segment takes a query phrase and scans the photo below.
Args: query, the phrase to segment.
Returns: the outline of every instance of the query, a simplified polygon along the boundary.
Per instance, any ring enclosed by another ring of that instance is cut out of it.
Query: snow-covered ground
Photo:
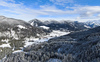
[[[55,30],[49,34],[45,36],[41,36],[40,38],[29,37],[31,38],[25,38],[25,41],[22,42],[26,42],[25,43],[24,47],[26,47],[33,44],[38,44],[38,43],[47,41],[52,38],[61,36],[69,34],[71,32],[64,32],[57,30]],[[22,52],[24,51],[22,50],[16,50],[18,51],[14,51],[13,53]],[[23,48],[22,47],[22,49],[23,49]]]
[[[90,26],[84,25],[84,27],[88,28],[92,28]]]
[[[1,42],[5,42],[8,43],[9,39],[5,39],[3,40],[2,38]]]
[[[71,32],[65,32],[58,30],[53,30],[53,32],[51,32],[49,36],[56,37],[57,35],[57,37],[69,34]],[[48,36],[48,35],[47,34],[47,36]]]
[[[49,38],[51,37],[47,38],[40,38],[42,39],[38,38],[34,38],[28,39],[25,41],[24,40],[25,44],[24,47],[26,47],[33,44],[37,44],[41,42],[47,41],[52,38]]]
[[[27,29],[27,28],[21,25],[17,25],[17,27],[19,27],[21,29]]]
[[[23,52],[23,50],[17,50],[12,53],[14,53]]]
[[[6,37],[10,38],[13,37],[14,39],[18,39],[18,35],[16,34],[14,30],[10,29],[12,30],[8,31],[0,32],[0,37]]]
[[[0,47],[5,48],[3,47],[7,47],[11,48],[10,44],[8,43],[9,44],[4,44],[0,45]]]
[[[25,43],[24,47],[26,47],[33,44],[38,44],[38,43],[47,41],[52,38],[61,36],[69,34],[71,32],[65,32],[57,30],[53,30],[52,32],[47,35],[43,36],[42,36],[39,38],[29,37],[31,38],[25,38],[25,41],[22,42],[26,42]],[[6,32],[0,33],[2,37],[3,36],[14,37],[16,40],[18,37],[12,29],[11,28],[11,32]],[[9,41],[8,43],[9,39],[3,39],[5,40],[1,40],[1,42],[6,42],[6,44],[4,44],[0,45],[0,47],[5,48],[3,47],[7,47],[12,48],[9,43]],[[21,52],[22,52],[22,50],[14,51],[13,49],[14,52],[12,53]],[[20,28],[24,28],[25,27],[19,26]],[[39,34],[38,33],[38,35],[39,35]],[[22,49],[23,49],[23,48],[22,47]]]
[[[59,59],[50,59],[46,62],[63,62]]]
[[[39,26],[44,29],[49,29],[49,27],[45,26]]]
[[[26,47],[35,43],[36,44],[40,42],[44,42],[47,41],[52,38],[61,36],[69,34],[71,32],[64,32],[57,30],[52,30],[54,31],[49,34],[50,35],[43,36],[40,38],[36,38],[30,37],[32,38],[28,38],[24,39],[27,41],[24,41],[25,43],[24,47]]]

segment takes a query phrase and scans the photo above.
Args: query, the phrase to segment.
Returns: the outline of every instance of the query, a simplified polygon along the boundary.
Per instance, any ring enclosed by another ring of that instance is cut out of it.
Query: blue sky
[[[83,21],[95,20],[99,20],[100,18],[100,0],[0,0],[0,15],[3,16],[9,17],[13,18],[20,19],[27,21],[28,21],[35,18],[43,20],[51,19],[60,20],[69,20],[80,21],[85,22]]]

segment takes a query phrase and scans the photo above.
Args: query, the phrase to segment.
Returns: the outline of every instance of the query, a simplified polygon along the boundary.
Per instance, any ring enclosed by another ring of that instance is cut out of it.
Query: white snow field
[[[25,42],[24,48],[25,47],[29,46],[33,44],[38,44],[38,43],[47,41],[52,38],[61,36],[69,34],[71,32],[64,32],[57,30],[52,30],[54,31],[49,34],[50,35],[43,36],[40,38],[36,38],[32,37],[28,38],[25,38],[25,41],[22,42]],[[14,51],[13,53],[24,52],[21,50],[16,50],[18,51]]]
[[[45,26],[39,26],[44,29],[49,29],[49,27]]]
[[[0,47],[5,48],[3,47],[7,47],[11,48],[10,44],[8,43],[9,44],[4,44],[0,45]]]
[[[19,27],[21,29],[27,29],[27,28],[21,25],[17,25],[17,27]]]
[[[61,36],[69,34],[71,32],[64,32],[57,30],[52,30],[54,31],[49,34],[50,35],[43,36],[40,38],[36,38],[30,37],[32,38],[28,38],[24,39],[27,41],[24,41],[25,43],[24,47],[26,47],[35,43],[36,44],[40,42],[44,42],[47,41],[52,38]],[[30,41],[32,42],[29,42]]]

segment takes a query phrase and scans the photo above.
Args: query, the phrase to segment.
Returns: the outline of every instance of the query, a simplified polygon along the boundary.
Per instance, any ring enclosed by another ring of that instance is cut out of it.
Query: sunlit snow
[[[91,27],[84,25],[84,27],[88,28],[92,28]]]
[[[13,52],[13,53],[24,52],[22,50],[17,50]]]
[[[17,25],[17,27],[19,27],[21,29],[27,29],[27,28],[21,25]]]
[[[3,47],[7,47],[11,48],[12,47],[8,44],[10,43],[6,44],[4,44],[0,45],[0,47],[5,48]]]
[[[49,29],[49,27],[45,26],[39,26],[44,29]]]
[[[30,45],[40,43],[38,42],[43,42],[47,41],[52,38],[61,36],[69,34],[71,32],[64,32],[57,30],[53,30],[53,32],[52,32],[48,35],[40,37],[41,38],[36,38],[32,37],[24,39],[27,41],[24,41],[25,43],[24,47],[26,47]]]

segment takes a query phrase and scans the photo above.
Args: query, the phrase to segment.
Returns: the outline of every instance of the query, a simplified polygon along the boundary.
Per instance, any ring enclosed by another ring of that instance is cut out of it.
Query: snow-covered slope
[[[17,27],[23,29],[27,29],[27,28],[21,25],[17,25]]]
[[[37,44],[38,43],[47,41],[52,38],[58,37],[69,34],[71,32],[64,32],[59,30],[57,31],[58,30],[53,30],[52,32],[47,35],[37,38],[29,37],[31,38],[26,38],[26,41],[24,41],[25,43],[24,47],[26,47],[33,44]]]
[[[71,33],[68,35],[66,35],[59,37],[51,39],[47,42],[45,42],[37,44],[32,44],[32,45],[27,47],[23,49],[23,51],[18,50],[14,52],[15,53],[9,55],[2,60],[2,62],[6,62],[10,61],[8,62],[14,61],[12,62],[16,61],[15,62],[21,61],[19,62],[32,62],[30,61],[39,62],[100,62],[100,27],[98,27],[84,31],[80,31]],[[54,33],[59,31],[53,31],[55,32],[51,32]],[[23,57],[23,61],[22,59]]]
[[[22,52],[22,50],[23,48],[33,44],[37,44],[42,42],[47,41],[52,38],[58,37],[64,35],[71,33],[69,32],[64,32],[59,30],[55,30],[48,32],[50,28],[46,26],[40,26],[41,28],[36,27],[38,26],[36,23],[36,26],[33,26],[28,23],[24,21],[15,19],[9,18],[2,16],[0,16],[0,52],[1,50],[0,54],[2,53],[4,54],[1,56],[0,55],[0,59],[4,57],[4,56],[13,52],[13,53]],[[3,53],[5,51],[7,50],[7,52],[5,53]]]
[[[37,37],[38,38],[42,36],[47,34],[47,32],[42,29],[35,27],[32,26],[28,23],[22,20],[15,19],[11,18],[3,17],[5,16],[0,16],[0,52],[1,50],[0,54],[0,56],[1,54],[0,59],[5,56],[5,55],[17,50],[19,50],[24,47],[25,43],[26,45],[28,41],[29,43],[29,40],[26,40],[26,38],[29,39],[32,37],[32,38],[36,38]],[[6,51],[8,52],[5,52]]]
[[[94,21],[89,21],[85,22],[86,25],[91,27],[94,28],[98,26],[100,26],[100,20],[92,20]]]
[[[34,37],[38,34],[46,33],[43,31],[43,30],[32,26],[28,23],[24,21],[16,19],[9,18],[2,16],[0,16],[0,33],[2,30],[2,34],[3,33],[6,35],[8,34],[15,35],[17,34],[18,36],[18,34],[22,36],[23,37],[24,37],[27,36],[25,37],[30,36],[34,36]],[[5,33],[3,32],[7,32],[8,33]]]
[[[87,26],[87,24],[76,21],[62,20],[61,21],[51,20],[42,21],[37,19],[34,19],[28,22],[33,26],[40,27],[40,29],[42,25],[42,28],[46,29],[44,28],[48,29],[45,27],[49,27],[50,30],[56,30],[69,31],[76,31],[85,29],[89,29],[89,27],[92,28],[89,26]]]
[[[5,48],[3,47],[7,47],[11,48],[10,44],[8,43],[9,44],[4,44],[0,45],[0,47]]]
[[[49,27],[43,26],[39,26],[44,29],[49,29]]]

